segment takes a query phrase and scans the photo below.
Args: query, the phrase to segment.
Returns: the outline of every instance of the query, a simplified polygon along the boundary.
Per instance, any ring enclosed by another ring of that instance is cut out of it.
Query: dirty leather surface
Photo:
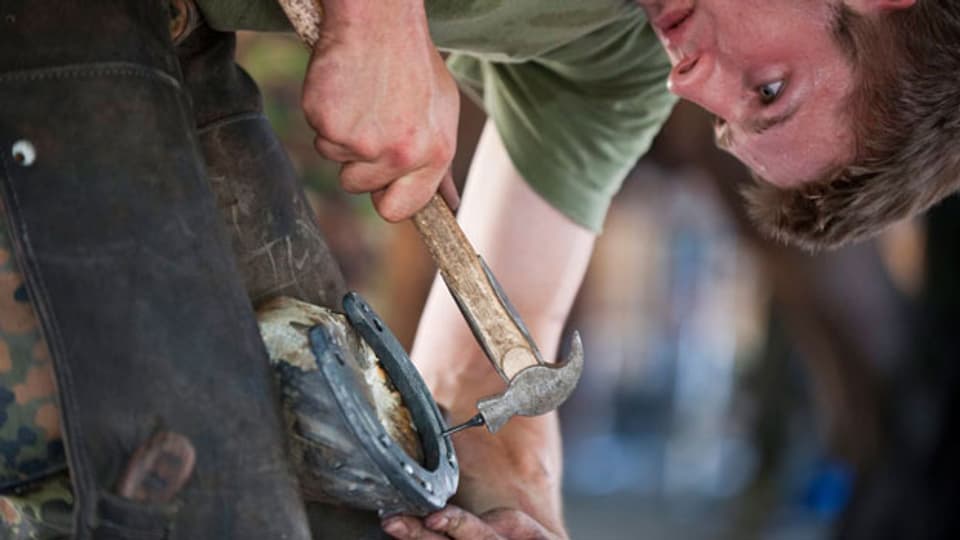
[[[53,357],[76,504],[74,538],[309,538],[303,507],[286,460],[275,395],[266,358],[240,274],[234,264],[200,157],[190,103],[179,81],[179,71],[167,31],[166,4],[158,1],[106,0],[92,3],[55,0],[31,11],[24,0],[0,3],[0,177],[11,236]],[[174,506],[152,507],[130,503],[110,494],[132,450],[160,427],[187,435],[198,449],[196,471]],[[34,163],[17,163],[8,151],[16,141],[29,141],[37,151]]]
[[[194,103],[199,141],[207,166],[207,173],[238,264],[250,297],[255,305],[278,296],[290,296],[316,305],[338,308],[346,289],[343,277],[319,230],[303,189],[283,148],[262,112],[261,98],[255,83],[234,61],[235,39],[233,33],[220,33],[201,26],[179,49],[185,81]]]
[[[237,261],[252,301],[257,305],[277,296],[289,296],[316,305],[339,310],[346,287],[340,270],[330,253],[317,226],[302,187],[279,141],[262,114],[261,97],[255,84],[234,61],[235,39],[233,33],[221,33],[201,26],[178,49],[186,85],[193,100],[200,143],[207,165],[208,175]],[[377,514],[308,501],[306,505],[313,537],[317,539],[345,539],[368,540],[389,538],[381,531]]]
[[[342,276],[320,234],[305,196],[298,186],[283,149],[273,134],[265,118],[258,115],[223,121],[199,132],[200,143],[208,162],[209,177],[250,297],[255,305],[280,295],[294,297],[320,306],[337,306],[346,291]]]

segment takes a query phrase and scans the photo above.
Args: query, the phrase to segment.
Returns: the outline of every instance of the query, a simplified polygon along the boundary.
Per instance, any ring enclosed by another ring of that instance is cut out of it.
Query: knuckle
[[[322,99],[318,92],[312,91],[305,89],[301,97],[300,104],[304,114],[308,121],[312,126],[322,123],[328,115],[329,107],[325,106],[326,100]]]
[[[456,532],[460,530],[465,526],[466,522],[466,515],[464,511],[458,510],[459,511],[450,512],[448,515],[449,523],[448,530],[452,532]]]
[[[300,104],[306,118],[312,121],[318,114],[319,110],[318,100],[314,99],[313,93],[308,91],[304,91],[301,96],[300,100]]]
[[[440,137],[434,145],[432,153],[432,157],[434,161],[447,165],[453,158],[455,153],[456,145],[454,141],[450,141]]]
[[[356,182],[347,183],[341,182],[341,187],[345,192],[357,195],[367,193],[369,190],[362,185]]]
[[[406,141],[402,141],[390,148],[388,153],[390,162],[399,169],[408,169],[414,167],[418,160],[417,152],[412,142]]]
[[[360,193],[364,192],[362,179],[358,177],[356,173],[350,168],[342,168],[339,178],[341,189],[350,193]]]
[[[338,134],[339,130],[335,119],[331,113],[323,107],[316,105],[312,104],[304,104],[304,114],[311,128],[320,136],[327,139],[335,141],[338,139]]]
[[[340,178],[340,186],[342,190],[352,194],[357,194],[362,193],[353,182]]]
[[[325,158],[335,161],[337,157],[331,146],[328,145],[332,144],[327,140],[320,136],[317,136],[314,141],[314,147],[318,154],[319,154]]]
[[[380,154],[379,149],[379,144],[375,138],[369,135],[361,135],[352,137],[344,137],[341,143],[347,147],[352,152],[364,160],[373,160]]]
[[[344,121],[338,113],[323,105],[317,104],[317,100],[304,101],[303,106],[304,117],[319,139],[324,139],[333,143],[344,145],[347,131],[343,126]]]
[[[521,522],[521,516],[519,512],[513,509],[502,508],[493,510],[483,515],[483,519],[495,526],[499,530],[514,530]]]
[[[392,223],[396,223],[402,221],[407,217],[403,209],[390,198],[385,198],[376,204],[377,211],[385,220]]]

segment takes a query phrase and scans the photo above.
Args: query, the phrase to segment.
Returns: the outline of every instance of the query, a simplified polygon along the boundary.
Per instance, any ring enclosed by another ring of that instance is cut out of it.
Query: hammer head
[[[495,434],[513,415],[532,416],[542,415],[559,407],[570,395],[577,384],[581,375],[583,366],[583,345],[578,332],[573,332],[568,354],[564,362],[556,364],[540,364],[528,367],[519,372],[511,379],[505,392],[480,400],[477,405],[489,431]]]

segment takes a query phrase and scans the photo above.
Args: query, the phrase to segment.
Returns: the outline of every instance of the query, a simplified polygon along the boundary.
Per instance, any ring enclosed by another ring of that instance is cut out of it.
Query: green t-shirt
[[[611,200],[634,163],[647,149],[676,102],[665,86],[670,64],[635,0],[425,0],[432,36],[437,47],[450,52],[449,66],[464,88],[477,97],[494,121],[519,172],[537,192],[576,223],[598,232]],[[199,0],[198,4],[213,28],[279,31],[290,29],[274,0]]]

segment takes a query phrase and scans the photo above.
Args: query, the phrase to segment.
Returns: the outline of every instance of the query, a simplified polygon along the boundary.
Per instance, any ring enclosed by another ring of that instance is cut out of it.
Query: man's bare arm
[[[458,218],[471,241],[491,267],[537,341],[545,358],[555,358],[562,328],[582,280],[594,242],[594,235],[559,213],[531,189],[514,168],[492,123],[488,123],[478,148]],[[504,507],[522,510],[554,532],[562,531],[560,488],[562,465],[559,430],[556,414],[533,418],[516,417],[494,436],[481,429],[468,430],[454,437],[462,468],[459,504],[477,514]],[[503,383],[477,345],[442,282],[437,281],[431,293],[418,332],[412,356],[440,403],[448,408],[455,422],[474,415],[476,399],[502,391]]]
[[[315,145],[320,155],[343,164],[340,175],[341,186],[351,193],[371,193],[377,211],[390,222],[405,219],[424,206],[445,179],[455,150],[460,98],[453,79],[432,42],[422,0],[323,0],[324,13],[319,35],[304,83],[302,105],[307,119],[317,134]],[[452,184],[447,180],[446,194],[449,202]]]

